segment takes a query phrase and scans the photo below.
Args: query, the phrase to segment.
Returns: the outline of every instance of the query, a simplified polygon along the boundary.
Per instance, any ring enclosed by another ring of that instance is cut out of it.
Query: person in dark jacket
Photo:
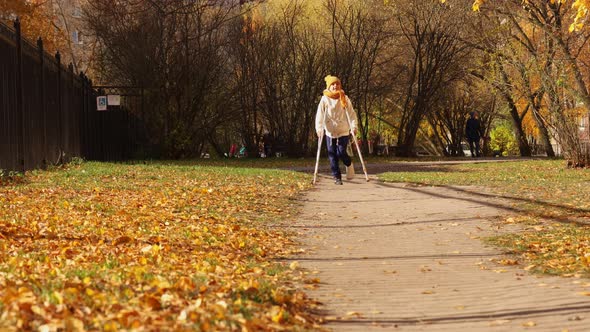
[[[482,130],[480,121],[478,117],[478,113],[474,111],[470,113],[470,117],[467,121],[465,131],[465,135],[468,141],[470,149],[471,155],[473,157],[481,157],[480,146],[480,139],[482,135]]]

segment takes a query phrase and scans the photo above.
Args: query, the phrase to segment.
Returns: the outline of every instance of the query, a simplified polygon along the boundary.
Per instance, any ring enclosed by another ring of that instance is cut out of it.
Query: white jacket
[[[356,132],[357,126],[357,117],[350,100],[348,96],[346,96],[346,102],[347,106],[344,110],[339,99],[333,99],[326,96],[322,96],[317,110],[315,122],[316,133],[325,130],[326,135],[332,138],[336,138],[349,135],[351,131]],[[350,126],[345,112],[346,111],[350,119],[351,124]]]

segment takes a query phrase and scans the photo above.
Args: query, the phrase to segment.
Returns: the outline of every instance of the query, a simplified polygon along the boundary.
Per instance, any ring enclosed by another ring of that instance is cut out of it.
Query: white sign
[[[107,96],[98,96],[97,99],[97,111],[106,111],[107,109]]]
[[[108,95],[107,97],[108,101],[108,105],[113,106],[120,106],[120,95]]]

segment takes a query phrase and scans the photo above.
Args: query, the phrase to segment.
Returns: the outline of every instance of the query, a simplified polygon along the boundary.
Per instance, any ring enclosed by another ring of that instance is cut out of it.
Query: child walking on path
[[[316,132],[319,137],[323,136],[325,131],[328,154],[332,173],[336,184],[342,185],[342,175],[339,166],[340,159],[346,167],[346,176],[349,180],[354,176],[354,171],[351,158],[346,152],[350,134],[355,138],[357,127],[357,118],[351,102],[349,98],[342,89],[340,80],[335,76],[329,75],[325,77],[326,87],[319,103],[316,115],[315,124]]]

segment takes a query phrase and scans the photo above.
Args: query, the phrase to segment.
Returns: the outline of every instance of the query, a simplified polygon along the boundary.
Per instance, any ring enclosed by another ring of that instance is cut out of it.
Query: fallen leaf
[[[505,325],[511,322],[510,320],[494,320],[489,323],[489,326],[498,326]]]
[[[66,331],[79,332],[86,331],[83,321],[75,317],[67,317],[65,321],[65,329]]]
[[[115,246],[131,242],[132,240],[132,238],[128,236],[121,236],[119,237],[113,241],[113,245],[115,245]]]

